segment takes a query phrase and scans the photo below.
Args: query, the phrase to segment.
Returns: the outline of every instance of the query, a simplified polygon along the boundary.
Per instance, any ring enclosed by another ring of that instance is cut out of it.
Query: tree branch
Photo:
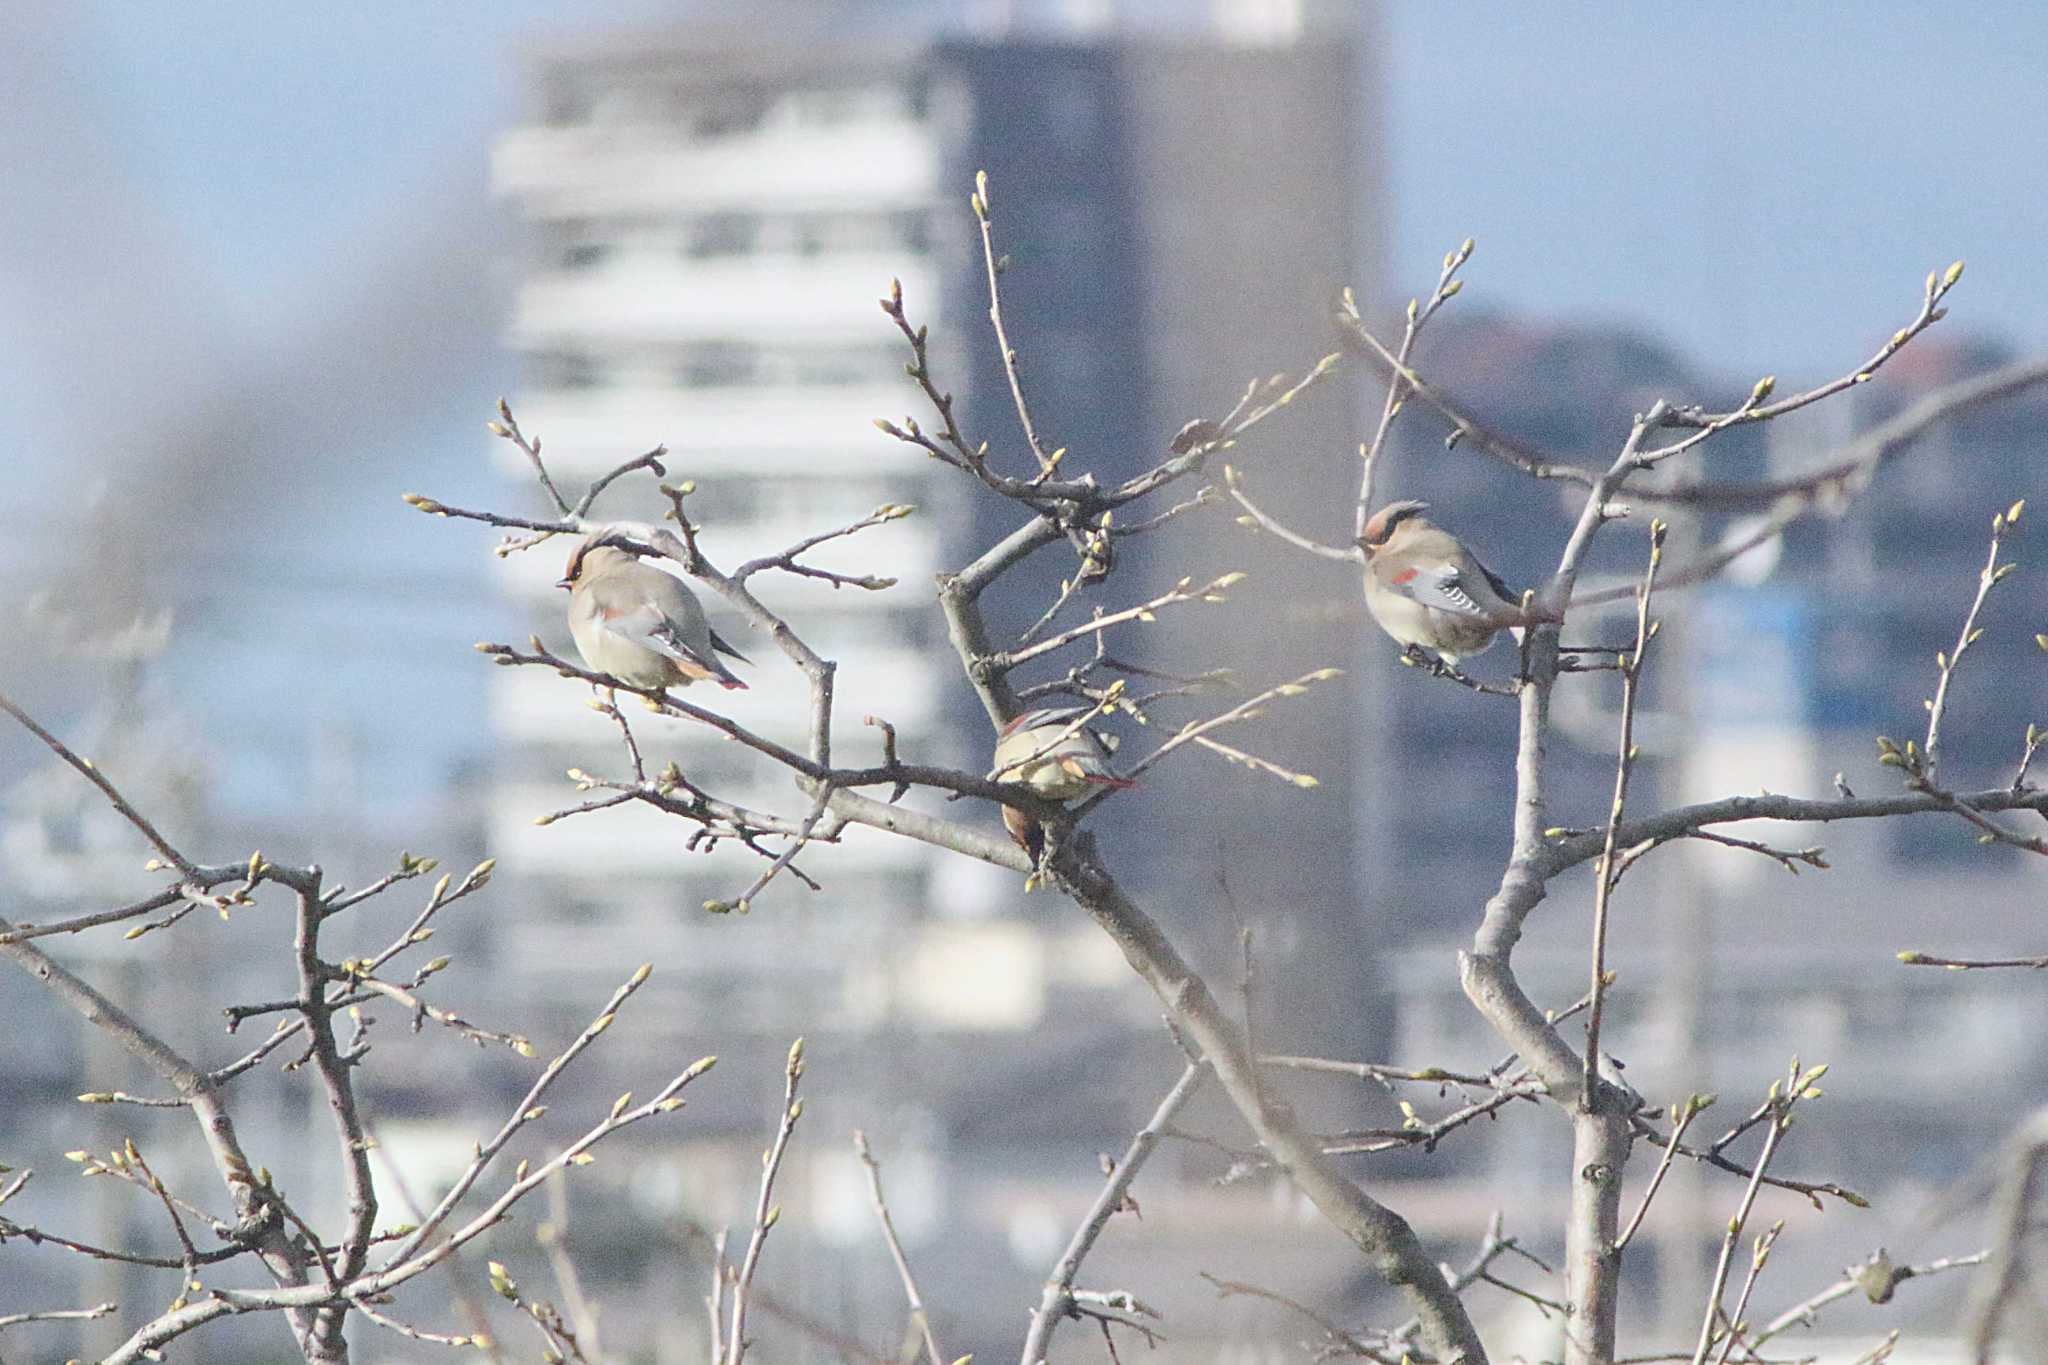
[[[1128,1190],[1167,1125],[1199,1087],[1206,1069],[1201,1063],[1191,1063],[1112,1168],[1109,1177],[1055,1265],[1032,1316],[1019,1365],[1040,1365],[1045,1361],[1059,1320],[1073,1313],[1072,1292],[1080,1267],[1111,1216],[1124,1206]],[[932,1360],[940,1362],[935,1347]]]

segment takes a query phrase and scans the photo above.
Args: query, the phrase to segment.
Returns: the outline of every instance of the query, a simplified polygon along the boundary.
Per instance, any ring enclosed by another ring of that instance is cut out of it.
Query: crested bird
[[[1031,709],[1013,718],[1001,729],[994,751],[993,781],[1019,783],[1041,797],[1062,802],[1074,800],[1098,788],[1126,789],[1135,785],[1132,780],[1115,775],[1110,766],[1113,747],[1109,738],[1079,722],[1091,708],[1073,706]],[[1044,850],[1043,831],[1038,821],[1027,812],[1005,805],[1002,812],[1005,825],[1015,842],[1036,861]]]
[[[1397,501],[1381,507],[1369,519],[1357,544],[1365,556],[1364,591],[1368,610],[1382,629],[1410,652],[1428,651],[1448,666],[1488,648],[1499,630],[1561,621],[1559,614],[1532,606],[1525,609],[1516,594],[1456,537],[1423,517],[1429,505],[1418,501]]]
[[[713,631],[695,595],[679,578],[642,562],[612,528],[603,528],[586,537],[575,549],[557,586],[571,591],[567,622],[579,653],[590,668],[635,687],[658,690],[708,679],[729,690],[747,687],[718,656],[722,653],[744,662],[752,662]]]

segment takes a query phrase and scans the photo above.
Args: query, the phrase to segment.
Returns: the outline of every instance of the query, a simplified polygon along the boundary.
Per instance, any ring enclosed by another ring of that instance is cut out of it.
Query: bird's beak
[[[574,585],[573,580],[564,578],[557,581],[554,586],[563,590],[572,590]]]

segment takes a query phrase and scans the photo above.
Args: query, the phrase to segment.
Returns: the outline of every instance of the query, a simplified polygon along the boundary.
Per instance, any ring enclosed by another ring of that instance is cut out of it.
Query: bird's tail
[[[1042,855],[1044,847],[1044,832],[1038,821],[1027,813],[1010,806],[1003,806],[1002,817],[1006,829],[1016,844],[1036,863]]]

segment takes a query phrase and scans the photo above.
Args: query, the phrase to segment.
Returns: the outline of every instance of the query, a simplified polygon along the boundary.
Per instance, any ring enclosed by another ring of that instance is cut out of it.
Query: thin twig
[[[501,398],[498,407],[499,421],[488,425],[492,433],[508,441],[521,451],[533,468],[541,485],[547,493],[558,511],[565,517],[575,515],[570,505],[557,488],[544,465],[541,454],[541,442],[537,439],[529,440],[519,428],[508,402]]]
[[[1055,1265],[1032,1316],[1021,1358],[1021,1365],[1042,1365],[1059,1320],[1074,1311],[1073,1286],[1082,1264],[1113,1213],[1124,1205],[1130,1186],[1173,1117],[1194,1093],[1207,1069],[1203,1064],[1191,1062],[1143,1128],[1134,1136]]]
[[[2024,505],[2024,499],[2013,503],[2009,509],[1994,516],[1989,551],[1972,600],[1952,651],[1938,651],[1936,655],[1939,674],[1935,692],[1929,703],[1925,743],[1924,778],[1930,785],[1937,781],[1940,758],[1941,727],[1945,715],[1951,681],[1963,655],[1984,634],[1976,623],[1989,591],[2012,572],[2016,565],[1999,566],[1998,557],[2004,535],[2017,522]]]
[[[793,1042],[786,1061],[783,1105],[775,1137],[764,1158],[762,1178],[755,1213],[754,1224],[744,1256],[733,1277],[729,1332],[722,1365],[741,1365],[749,1342],[745,1334],[748,1295],[770,1230],[780,1218],[781,1206],[772,1203],[774,1183],[790,1138],[803,1107],[796,1093],[804,1069],[802,1037]]]
[[[1649,558],[1637,600],[1635,649],[1621,661],[1622,695],[1615,780],[1604,847],[1597,863],[1592,928],[1590,1004],[1587,1023],[1583,1081],[1578,1100],[1583,1110],[1598,1106],[1600,1093],[1599,1056],[1607,980],[1606,945],[1610,898],[1622,870],[1616,863],[1616,834],[1624,817],[1628,787],[1638,752],[1634,739],[1634,722],[1646,652],[1656,629],[1648,614],[1667,531],[1666,524],[1660,520],[1651,522]]]
[[[613,1023],[619,1009],[646,982],[652,971],[651,964],[643,964],[613,994],[600,1014],[559,1054],[549,1062],[496,1134],[478,1147],[472,1159],[455,1182],[386,1264],[387,1271],[415,1258],[459,1204],[501,1150],[523,1126],[537,1116],[540,1099],[565,1069]],[[715,1058],[702,1060],[697,1066],[705,1069]]]
[[[1714,1340],[1717,1324],[1724,1319],[1722,1303],[1734,1249],[1764,1181],[1765,1173],[1782,1137],[1790,1125],[1791,1110],[1810,1083],[1812,1073],[1801,1074],[1795,1063],[1790,1086],[1782,1096],[1774,1083],[1772,1097],[1767,1101],[1769,1117],[1763,1145],[1735,1213],[1727,1224],[1715,1271],[1711,1281],[1698,1342],[1690,1365],[1703,1365]]]
[[[902,1282],[911,1312],[912,1321],[922,1338],[931,1365],[949,1365],[937,1344],[927,1311],[896,1232],[883,1195],[879,1163],[873,1155],[864,1132],[855,1129],[853,1143],[857,1155],[866,1169],[872,1205],[882,1229],[885,1240]]]
[[[2048,955],[2029,957],[1994,959],[1964,959],[1940,957],[1909,950],[1897,954],[1898,960],[1905,965],[1932,966],[1956,970],[2018,968],[2038,970],[2048,969]]]
[[[201,875],[200,869],[175,848],[119,791],[92,761],[77,754],[53,734],[38,723],[4,694],[0,694],[0,707],[47,746],[61,759],[98,788],[113,808],[143,835],[153,848],[188,881],[198,881]]]
[[[1728,1314],[1729,1330],[1716,1365],[1729,1365],[1732,1354],[1746,1333],[1747,1325],[1743,1317],[1755,1286],[1785,1225],[1781,1218],[1756,1238],[1749,1267],[1732,1313]],[[1754,1357],[1754,1352],[1745,1347],[1747,1357]]]
[[[1199,1271],[1198,1275],[1216,1289],[1219,1298],[1242,1296],[1261,1299],[1281,1305],[1314,1324],[1326,1336],[1326,1344],[1319,1356],[1331,1350],[1352,1354],[1380,1365],[1400,1365],[1403,1355],[1376,1346],[1357,1334],[1347,1330],[1303,1303],[1279,1292],[1247,1283],[1219,1278],[1208,1271]]]
[[[1991,1365],[2008,1315],[2017,1300],[2027,1272],[2027,1239],[2032,1235],[2042,1197],[2043,1174],[2048,1171],[2048,1108],[2035,1111],[2019,1128],[2009,1145],[1992,1215],[1996,1241],[1992,1256],[1993,1274],[1978,1285],[1973,1298],[1969,1339],[1976,1365]]]
[[[1705,1107],[1704,1097],[1694,1094],[1682,1104],[1673,1106],[1675,1124],[1670,1141],[1665,1147],[1637,1209],[1615,1242],[1614,1247],[1617,1254],[1624,1250],[1642,1223],[1677,1154],[1684,1135],[1694,1119]]]
[[[1294,531],[1254,503],[1244,488],[1242,475],[1232,466],[1224,465],[1223,476],[1226,492],[1244,511],[1250,522],[1294,547],[1321,558],[1338,562],[1363,563],[1363,552],[1355,546],[1341,547],[1326,545]]]
[[[998,258],[993,242],[988,179],[986,171],[977,171],[976,190],[970,201],[980,232],[990,302],[988,312],[1022,431],[1039,466],[1041,477],[1050,476],[1059,464],[1059,453],[1048,453],[1038,437],[1023,388],[1017,352],[1008,338],[1002,316],[999,277],[1005,263]]]
[[[1128,775],[1134,779],[1157,764],[1180,746],[1200,740],[1213,730],[1238,721],[1257,718],[1273,700],[1300,695],[1310,687],[1342,675],[1342,669],[1323,668],[1265,690],[1223,713],[1203,720],[1188,723],[1133,766]],[[1312,775],[1295,773],[1259,759],[1256,765],[1299,786],[1308,788],[1319,784]],[[1099,794],[1076,808],[1079,813],[1101,798]],[[1241,762],[1249,759],[1249,755],[1236,755]]]
[[[1245,574],[1232,572],[1223,575],[1203,587],[1194,587],[1192,578],[1183,578],[1171,589],[1146,602],[1119,611],[1098,616],[1085,625],[1076,626],[1032,645],[990,656],[988,662],[989,667],[1008,670],[1084,638],[1096,636],[1109,627],[1131,621],[1151,621],[1155,612],[1166,607],[1191,602],[1219,603],[1227,600],[1224,592],[1244,578]]]
[[[0,1329],[30,1322],[88,1320],[107,1316],[117,1311],[118,1305],[110,1301],[87,1308],[60,1310],[44,1310],[4,1315],[0,1315]]]
[[[1761,1330],[1750,1335],[1748,1345],[1752,1351],[1796,1325],[1812,1325],[1820,1308],[1859,1291],[1874,1302],[1888,1302],[1895,1284],[1911,1279],[1962,1268],[1972,1268],[1986,1263],[1992,1253],[1987,1250],[1964,1256],[1940,1258],[1921,1265],[1892,1266],[1881,1251],[1863,1265],[1847,1269],[1842,1279],[1776,1316]]]
[[[1425,305],[1412,298],[1406,308],[1404,331],[1388,381],[1379,421],[1370,442],[1361,448],[1362,468],[1355,512],[1354,539],[1362,539],[1374,502],[1377,465],[1392,424],[1401,409],[1405,395],[1403,373],[1407,370],[1420,332],[1430,319],[1463,288],[1456,274],[1470,258],[1476,243],[1468,236],[1460,246],[1444,256],[1438,283]],[[1359,314],[1355,296],[1347,288],[1343,300],[1343,311],[1356,318]]]

